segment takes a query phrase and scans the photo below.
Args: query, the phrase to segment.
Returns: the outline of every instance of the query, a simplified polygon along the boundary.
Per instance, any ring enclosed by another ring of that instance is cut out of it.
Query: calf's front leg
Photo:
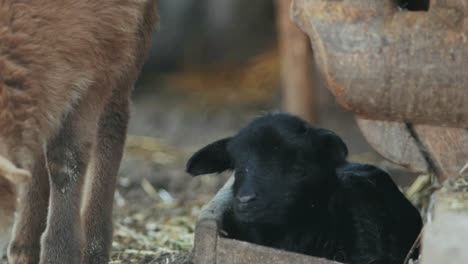
[[[50,187],[50,195],[47,227],[42,238],[41,249],[40,264],[77,264],[82,263],[82,256],[83,240],[80,213],[82,190],[84,180],[93,144],[95,127],[93,120],[82,119],[89,116],[77,109],[65,119],[61,130],[57,137],[53,139],[47,153]]]
[[[35,264],[39,263],[40,247],[40,238],[46,226],[48,201],[49,199],[49,180],[45,165],[44,157],[42,155],[36,162],[33,171],[31,181],[21,187],[19,200],[17,204],[15,223],[12,234],[12,238],[8,250],[8,262],[14,264]]]

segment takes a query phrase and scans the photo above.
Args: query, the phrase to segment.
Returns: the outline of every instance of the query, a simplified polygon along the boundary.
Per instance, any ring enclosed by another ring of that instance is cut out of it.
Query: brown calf
[[[121,159],[128,118],[129,96],[150,44],[152,30],[156,21],[155,0],[60,0],[0,0],[0,175],[1,180],[0,199],[11,199],[15,192],[19,195],[8,257],[10,263],[55,263],[59,264],[90,263],[108,263],[112,229],[111,216],[116,177]],[[0,203],[0,223],[8,221],[12,211],[12,203]]]

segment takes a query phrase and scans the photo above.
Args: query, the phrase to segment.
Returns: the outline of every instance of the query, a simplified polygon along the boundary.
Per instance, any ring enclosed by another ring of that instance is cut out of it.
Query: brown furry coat
[[[63,263],[107,263],[111,232],[110,215],[116,175],[120,161],[128,116],[128,98],[149,46],[153,27],[156,22],[155,0],[108,0],[104,1],[88,0],[15,0],[0,0],[0,175],[21,189],[12,242],[9,249],[9,262],[14,263],[39,263]],[[7,181],[0,181],[0,200],[12,194],[1,190],[9,189]],[[0,210],[12,210],[10,205],[2,204]]]

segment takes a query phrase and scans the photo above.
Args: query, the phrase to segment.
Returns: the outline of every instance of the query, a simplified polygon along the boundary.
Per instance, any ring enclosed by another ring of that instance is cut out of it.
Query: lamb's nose
[[[238,201],[242,203],[246,203],[251,201],[255,199],[256,198],[256,194],[254,193],[251,194],[239,196],[237,198]]]

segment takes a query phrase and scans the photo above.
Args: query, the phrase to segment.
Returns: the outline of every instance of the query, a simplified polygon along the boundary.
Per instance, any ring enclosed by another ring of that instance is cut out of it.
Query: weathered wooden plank
[[[468,23],[466,16],[466,2],[454,0],[436,1],[436,5],[427,12],[401,12],[391,1],[355,0],[330,1],[325,0],[293,0],[293,17],[297,24],[310,36],[318,68],[325,78],[329,88],[343,107],[365,118],[456,127],[468,127],[468,75],[465,71],[468,67],[468,47],[467,43]]]
[[[431,223],[426,225],[423,241],[422,258],[422,264],[465,263],[468,259],[468,252],[466,242],[468,239],[468,214],[456,214],[452,213],[452,214],[441,215]]]
[[[274,249],[253,244],[241,241],[234,240],[223,238],[218,239],[217,264],[243,264],[247,263],[264,264],[269,264],[273,263],[278,264],[289,264],[293,263],[298,264],[340,264],[337,262],[308,256]]]
[[[193,262],[196,264],[216,264],[216,256],[219,228],[219,224],[222,220],[222,216],[224,212],[230,205],[232,197],[231,187],[235,178],[231,177],[209,203],[205,205],[200,214],[198,222],[196,226],[194,243],[193,254]]]
[[[426,173],[430,170],[424,157],[419,148],[415,138],[411,134],[406,124],[401,122],[379,121],[356,118],[359,127],[362,133],[370,145],[381,155],[391,161],[407,168],[414,172]]]
[[[216,264],[216,254],[218,238],[218,226],[216,222],[212,220],[202,220],[197,223],[195,233],[193,253],[193,264]]]
[[[235,177],[231,176],[224,185],[213,198],[210,202],[203,207],[199,217],[200,221],[203,220],[214,220],[220,222],[222,218],[223,213],[231,206],[232,198],[232,191],[231,187],[234,182],[234,178]]]
[[[315,121],[316,95],[316,90],[314,86],[313,75],[312,51],[310,46],[308,37],[293,23],[290,17],[290,12],[291,0],[276,0],[277,8],[278,33],[279,47],[281,62],[281,75],[283,102],[283,109],[288,112],[298,115],[310,122]]]
[[[449,180],[453,183],[460,181],[464,188],[456,187],[452,184],[450,186],[446,185],[443,189],[436,192],[435,197],[435,204],[433,214],[433,221],[426,225],[423,240],[422,258],[424,264],[464,263],[468,258],[468,253],[466,243],[468,239],[468,182],[466,180],[459,181],[464,178],[460,178],[457,180]]]

